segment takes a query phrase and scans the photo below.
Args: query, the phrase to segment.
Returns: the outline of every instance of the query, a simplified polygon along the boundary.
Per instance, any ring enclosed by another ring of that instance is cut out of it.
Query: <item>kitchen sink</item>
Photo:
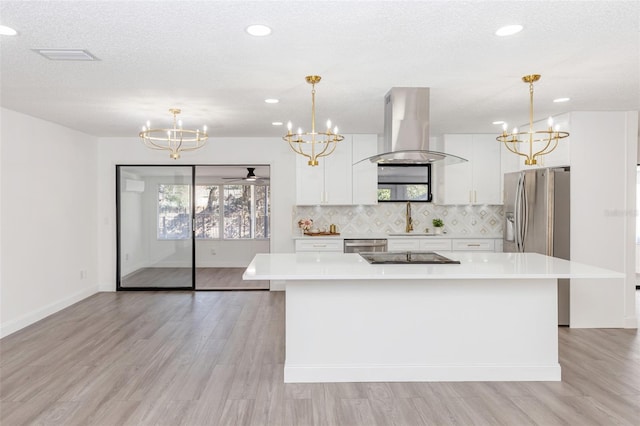
[[[363,252],[359,253],[368,263],[375,264],[460,264],[459,261],[450,259],[437,253],[430,251],[416,252],[406,251],[404,252]]]

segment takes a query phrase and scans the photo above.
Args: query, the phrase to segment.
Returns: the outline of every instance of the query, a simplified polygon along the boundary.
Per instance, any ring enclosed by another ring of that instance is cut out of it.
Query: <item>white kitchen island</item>
[[[445,255],[461,264],[371,265],[358,254],[325,253],[257,254],[242,277],[251,280],[286,280],[286,357],[284,371],[285,382],[459,381],[558,381],[562,377],[558,358],[558,346],[556,284],[558,278],[622,278],[624,274],[532,253],[486,253],[450,252]]]

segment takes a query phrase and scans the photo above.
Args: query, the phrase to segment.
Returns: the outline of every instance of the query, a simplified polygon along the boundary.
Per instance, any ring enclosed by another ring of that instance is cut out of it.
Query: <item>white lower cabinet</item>
[[[454,239],[452,246],[454,251],[495,251],[495,243],[493,239]]]
[[[470,239],[458,239],[436,238],[429,237],[425,238],[411,237],[407,238],[396,238],[388,240],[388,251],[485,251],[489,252],[498,251],[502,251],[502,245],[497,243],[503,240],[499,240],[486,238]]]
[[[441,239],[426,238],[411,237],[407,238],[389,239],[387,245],[389,251],[451,251],[451,239]]]
[[[312,239],[299,239],[295,241],[295,253],[302,252],[343,252],[343,239],[324,239],[320,238],[310,237]]]
[[[389,239],[387,243],[387,250],[390,251],[412,251],[410,250],[416,251],[420,250],[420,243],[419,239],[415,238],[409,238],[405,239]]]
[[[427,251],[452,251],[452,240],[448,239],[437,239],[437,240],[429,238],[430,239],[420,239],[420,250]]]

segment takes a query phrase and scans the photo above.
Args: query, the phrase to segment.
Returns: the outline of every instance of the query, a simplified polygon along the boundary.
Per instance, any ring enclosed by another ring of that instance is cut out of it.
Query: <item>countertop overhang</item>
[[[382,265],[370,264],[357,253],[285,253],[257,254],[243,274],[243,279],[250,280],[391,280],[397,279],[410,280],[477,279],[538,279],[561,278],[626,278],[623,273],[593,266],[534,253],[497,253],[447,252],[446,256],[455,260],[459,260],[461,264]]]

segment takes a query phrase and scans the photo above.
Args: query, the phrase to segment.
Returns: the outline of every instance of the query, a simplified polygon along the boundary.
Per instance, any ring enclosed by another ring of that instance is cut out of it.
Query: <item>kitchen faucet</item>
[[[411,215],[411,206],[410,202],[407,202],[406,209],[406,223],[405,232],[409,233],[409,232],[413,231],[413,221]]]

